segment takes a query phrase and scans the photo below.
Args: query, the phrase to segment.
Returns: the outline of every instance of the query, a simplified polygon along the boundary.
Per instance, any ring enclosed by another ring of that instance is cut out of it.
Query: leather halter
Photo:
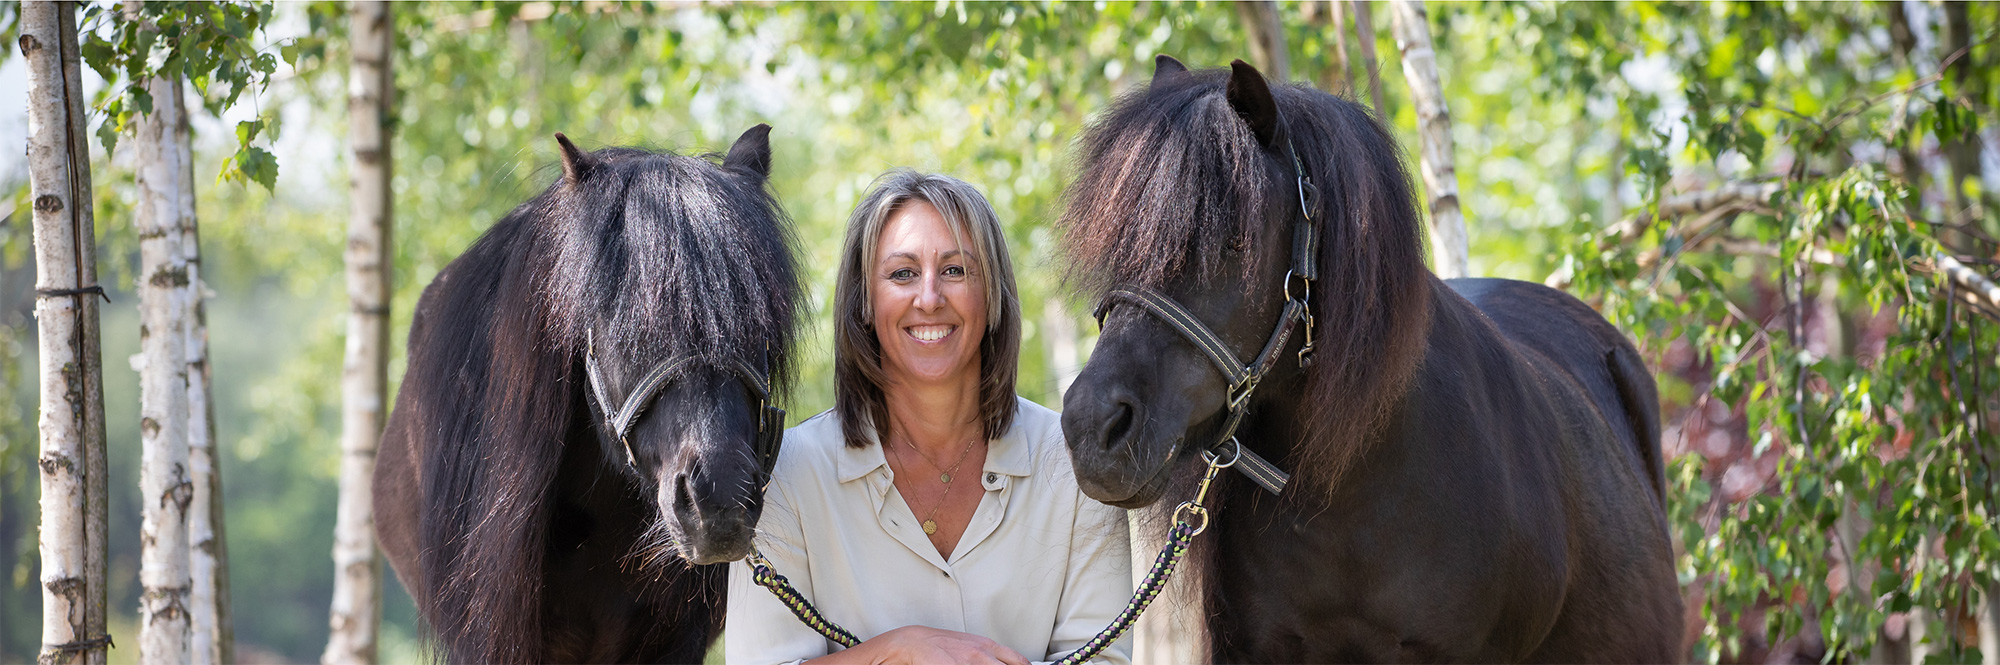
[[[1284,284],[1285,306],[1274,329],[1258,355],[1250,363],[1241,362],[1224,341],[1194,315],[1170,297],[1139,284],[1122,284],[1107,292],[1094,313],[1100,327],[1112,306],[1122,302],[1136,305],[1168,324],[1215,365],[1228,385],[1227,402],[1228,415],[1218,438],[1204,450],[1219,451],[1235,440],[1235,434],[1247,412],[1250,398],[1264,377],[1274,368],[1295,329],[1304,326],[1304,342],[1296,357],[1302,369],[1310,366],[1314,349],[1314,321],[1310,305],[1311,284],[1317,279],[1316,262],[1318,239],[1311,215],[1313,201],[1318,193],[1287,136],[1286,150],[1292,161],[1301,214],[1293,223],[1292,262]],[[1280,494],[1291,476],[1238,442],[1239,456],[1233,467],[1271,493]],[[1296,294],[1292,286],[1296,280],[1302,287]]]
[[[628,438],[629,431],[668,385],[698,367],[708,367],[731,374],[741,381],[758,402],[758,433],[753,442],[753,451],[760,468],[760,485],[771,476],[782,443],[785,411],[771,403],[772,393],[768,373],[755,370],[738,358],[718,358],[705,355],[690,355],[670,358],[657,364],[641,378],[614,413],[594,355],[594,341],[586,351],[585,365],[594,398],[606,418],[601,425],[624,446],[629,466],[637,470],[636,456]]]

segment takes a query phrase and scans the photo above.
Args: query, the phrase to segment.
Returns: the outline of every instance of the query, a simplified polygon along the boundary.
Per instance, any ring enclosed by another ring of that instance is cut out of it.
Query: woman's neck
[[[909,443],[935,460],[948,453],[956,455],[965,447],[968,439],[983,439],[983,423],[980,417],[980,395],[975,374],[964,379],[930,384],[904,383],[890,386],[884,395],[892,431],[891,436]]]

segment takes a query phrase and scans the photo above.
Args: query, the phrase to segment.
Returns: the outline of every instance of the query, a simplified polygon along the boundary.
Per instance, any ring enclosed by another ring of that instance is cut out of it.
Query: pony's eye
[[[1229,252],[1240,253],[1247,251],[1248,247],[1248,241],[1246,237],[1238,236],[1230,239],[1224,248]]]

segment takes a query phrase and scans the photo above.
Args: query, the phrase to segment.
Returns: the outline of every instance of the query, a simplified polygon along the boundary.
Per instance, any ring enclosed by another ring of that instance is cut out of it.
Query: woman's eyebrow
[[[914,262],[921,262],[920,258],[914,253],[910,252],[896,252],[883,257],[884,262],[894,259],[905,259]],[[953,249],[942,253],[939,258],[942,260],[948,260],[963,255],[968,254],[961,249]]]

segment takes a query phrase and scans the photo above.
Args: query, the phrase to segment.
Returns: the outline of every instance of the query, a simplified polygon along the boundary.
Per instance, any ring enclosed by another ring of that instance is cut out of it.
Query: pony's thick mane
[[[509,213],[441,274],[426,291],[414,328],[404,392],[418,391],[406,405],[418,409],[425,457],[420,559],[433,627],[452,661],[529,662],[547,659],[540,627],[541,577],[553,486],[565,441],[595,445],[579,359],[587,344],[639,364],[692,353],[741,358],[755,367],[770,359],[774,389],[789,385],[799,289],[787,219],[765,187],[764,175],[719,166],[708,159],[624,147],[592,152],[581,168]]]
[[[1394,138],[1364,107],[1333,95],[1297,85],[1270,86],[1292,142],[1320,192],[1313,215],[1320,228],[1319,281],[1313,291],[1318,349],[1303,398],[1304,428],[1290,455],[1299,495],[1329,491],[1364,448],[1365,441],[1403,392],[1418,362],[1429,317],[1430,276],[1424,265],[1424,235],[1414,191]],[[1233,277],[1214,274],[1225,249],[1291,241],[1286,227],[1264,228],[1268,206],[1296,209],[1292,187],[1225,97],[1230,69],[1176,72],[1121,97],[1087,129],[1080,142],[1079,173],[1059,222],[1069,284],[1095,299],[1116,283],[1137,283],[1161,289],[1179,276]]]

